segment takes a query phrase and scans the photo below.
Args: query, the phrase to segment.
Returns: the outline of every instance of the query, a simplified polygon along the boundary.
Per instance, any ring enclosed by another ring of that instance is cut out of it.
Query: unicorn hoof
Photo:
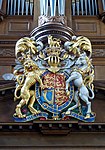
[[[90,118],[90,114],[88,114],[85,116],[85,120],[86,119]]]

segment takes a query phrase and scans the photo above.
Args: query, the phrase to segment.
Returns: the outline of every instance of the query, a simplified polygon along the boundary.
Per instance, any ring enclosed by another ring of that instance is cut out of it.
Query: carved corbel
[[[105,23],[105,12],[101,12],[103,13],[99,14],[98,18],[101,19],[102,22]]]
[[[4,14],[3,11],[0,10],[0,22],[2,22],[6,16],[5,12]]]

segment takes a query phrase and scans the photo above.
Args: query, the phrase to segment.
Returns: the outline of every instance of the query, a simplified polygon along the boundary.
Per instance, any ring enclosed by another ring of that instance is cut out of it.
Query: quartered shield
[[[74,94],[73,92],[74,90],[72,82],[70,84],[70,95],[68,96],[65,89],[66,85],[65,79],[66,77],[64,73],[54,73],[47,71],[49,72],[44,73],[43,78],[42,76],[43,80],[43,84],[44,84],[46,88],[41,91],[41,96],[39,91],[38,88],[40,87],[36,86],[36,91],[37,91],[36,93],[38,101],[38,102],[43,109],[49,112],[54,116],[52,117],[56,116],[55,117],[62,114],[61,113],[61,112],[70,105],[71,102],[73,98],[73,94]]]

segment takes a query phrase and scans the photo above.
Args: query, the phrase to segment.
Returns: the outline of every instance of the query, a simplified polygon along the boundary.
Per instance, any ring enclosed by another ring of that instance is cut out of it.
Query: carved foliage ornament
[[[71,41],[67,41],[63,45],[61,40],[53,37],[52,35],[48,35],[48,41],[45,46],[41,41],[35,41],[33,36],[32,38],[25,37],[20,39],[16,44],[15,55],[16,53],[17,64],[15,68],[14,73],[16,77],[16,85],[15,96],[14,100],[20,100],[15,110],[14,117],[15,121],[24,122],[37,119],[42,120],[70,120],[74,118],[81,120],[85,122],[93,122],[95,119],[95,113],[92,112],[91,107],[91,101],[94,97],[94,91],[93,93],[94,88],[93,84],[94,74],[94,70],[92,64],[91,56],[92,54],[92,50],[90,41],[86,37],[80,36],[79,37],[73,36]]]

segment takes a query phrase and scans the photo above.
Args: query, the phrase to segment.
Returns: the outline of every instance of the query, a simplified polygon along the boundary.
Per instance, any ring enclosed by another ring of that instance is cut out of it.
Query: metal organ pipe
[[[88,15],[88,11],[87,6],[88,2],[87,4],[87,0],[85,0],[85,14]]]
[[[43,0],[43,4],[44,8],[43,6],[44,11],[44,15],[47,16],[48,12],[48,0]]]
[[[33,0],[30,0],[30,15],[33,15],[33,10],[34,4]]]
[[[95,0],[95,10],[96,16],[98,14],[97,5],[97,0]]]
[[[29,7],[29,1],[26,1],[25,6],[26,4],[25,8],[26,6],[26,15],[28,15]]]
[[[33,0],[7,0],[7,15],[33,15],[33,7],[34,3]]]
[[[7,14],[9,14],[10,6],[10,0],[8,0],[7,3]]]
[[[65,15],[65,0],[40,0],[40,14],[42,15],[49,16],[47,15],[51,16],[55,16],[57,14],[60,16]],[[57,10],[57,1],[58,3],[58,13]],[[48,13],[49,11],[49,15]]]
[[[94,0],[92,0],[92,15],[94,15]]]
[[[83,16],[84,14],[84,9],[83,0],[81,0],[81,12]]]
[[[0,10],[2,7],[2,2],[4,1],[0,0]]]
[[[97,0],[72,0],[72,14],[75,15],[87,15],[85,16],[90,15],[98,15],[98,4]],[[101,0],[103,1],[104,8],[105,7],[104,2],[105,4],[105,0]]]
[[[79,7],[79,0],[77,0],[76,3],[76,5],[77,15],[79,15],[79,10],[80,12]]]
[[[56,14],[56,0],[50,0],[50,10],[51,16],[55,16]]]
[[[24,10],[25,4],[25,0],[22,0],[21,3],[22,8],[21,6],[22,11],[21,9],[21,12],[23,16],[24,14]]]
[[[35,0],[7,0],[7,15],[33,15],[34,1]],[[66,0],[40,0],[40,14],[42,15],[49,16],[47,15],[52,16],[58,15],[60,16],[65,15],[65,6]],[[72,0],[72,14],[75,15],[98,15],[98,5],[97,0]],[[103,10],[104,12],[105,10],[105,0],[102,0]],[[0,0],[0,8],[1,10],[3,0]],[[57,5],[58,3],[58,7]]]
[[[13,0],[11,0],[10,11],[10,15],[14,14],[13,13]]]
[[[18,16],[20,13],[20,0],[18,0]]]
[[[105,10],[105,0],[102,0],[103,8],[104,12]]]
[[[58,0],[58,13],[60,16],[65,15],[65,0]]]
[[[44,15],[44,5],[43,0],[40,0],[40,15]]]
[[[90,0],[88,0],[89,11],[89,15],[92,15],[91,8],[91,4]]]
[[[72,13],[74,17],[75,14],[75,1],[72,1]]]
[[[14,0],[14,6],[13,15],[17,14],[16,13],[16,1],[18,0]]]

